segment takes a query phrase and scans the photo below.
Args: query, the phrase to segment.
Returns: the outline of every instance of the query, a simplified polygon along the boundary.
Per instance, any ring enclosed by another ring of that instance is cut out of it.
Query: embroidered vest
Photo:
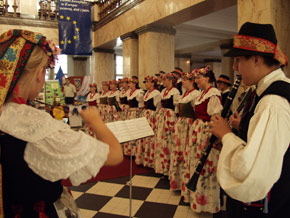
[[[163,108],[167,108],[173,110],[174,110],[175,107],[173,103],[173,95],[168,99],[162,99],[161,102]]]
[[[189,103],[179,103],[178,105],[179,113],[179,117],[194,118],[194,110],[191,104],[191,102],[187,102]]]

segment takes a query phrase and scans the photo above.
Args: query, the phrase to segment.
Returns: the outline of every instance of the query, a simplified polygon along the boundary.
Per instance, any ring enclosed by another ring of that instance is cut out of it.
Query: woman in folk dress
[[[195,70],[196,76],[195,81],[202,92],[200,96],[195,102],[194,110],[196,119],[190,129],[190,137],[189,135],[190,144],[186,152],[188,153],[189,157],[187,161],[187,169],[183,172],[184,182],[182,189],[182,193],[185,202],[189,202],[192,209],[196,212],[206,212],[215,213],[220,210],[220,188],[217,181],[216,173],[219,154],[219,150],[213,148],[210,153],[198,180],[196,192],[193,192],[184,187],[194,173],[198,162],[201,158],[202,152],[205,148],[206,143],[212,135],[206,131],[208,127],[208,123],[213,115],[221,113],[222,109],[221,96],[219,90],[213,87],[213,83],[215,83],[215,77],[213,72],[209,66]]]
[[[95,83],[91,83],[93,84],[89,84],[90,90],[89,94],[87,96],[86,100],[89,106],[96,106],[98,105],[100,96],[98,92],[97,94],[97,84]]]
[[[108,115],[109,110],[108,101],[108,97],[110,93],[109,85],[109,81],[103,81],[102,84],[102,90],[103,90],[101,95],[100,96],[99,110],[101,118],[106,122],[108,121],[109,113]]]
[[[166,73],[163,77],[163,84],[166,88],[163,89],[161,93],[161,99],[162,107],[159,111],[157,115],[157,130],[155,146],[154,157],[154,164],[155,172],[160,174],[169,175],[170,161],[171,150],[173,146],[174,142],[173,138],[174,136],[174,126],[176,121],[175,106],[179,103],[180,95],[178,89],[174,88],[173,83],[174,85],[175,79],[171,73]]]
[[[120,109],[120,105],[119,107],[120,100],[119,98],[120,92],[117,88],[117,81],[115,80],[111,80],[110,83],[110,91],[108,96],[109,114],[109,118],[108,122],[111,122],[120,120],[120,116],[118,112]]]
[[[144,106],[144,93],[142,89],[137,89],[136,86],[138,84],[138,80],[134,78],[130,78],[128,81],[128,83],[130,90],[128,97],[129,111],[128,109],[127,119],[132,119],[140,117],[140,115]],[[134,141],[132,141],[124,143],[124,154],[127,155],[135,155],[135,151],[136,147],[135,145],[136,143],[135,139]],[[130,148],[132,145],[132,151],[131,148]],[[132,143],[131,145],[129,144]]]
[[[91,83],[93,84],[89,84],[90,90],[90,91],[87,96],[86,100],[89,106],[93,106],[97,107],[99,103],[99,98],[100,96],[97,92],[97,84],[95,83]],[[85,127],[85,132],[92,136],[94,136],[95,135],[91,127],[90,129],[86,124]]]
[[[141,117],[146,117],[154,133],[156,132],[157,124],[156,120],[156,116],[157,110],[158,112],[161,107],[161,96],[160,92],[156,89],[157,85],[157,79],[151,76],[146,76],[144,80],[145,86],[147,91],[145,94],[144,101],[145,109],[141,112]],[[135,163],[138,164],[143,164],[143,166],[150,167],[154,168],[154,155],[155,139],[155,135],[151,136],[137,140],[136,145]]]
[[[127,99],[130,92],[130,90],[128,84],[128,78],[123,78],[122,80],[121,78],[119,85],[120,83],[120,89],[121,87],[120,94],[120,105],[121,111],[119,113],[122,120],[126,120],[127,118],[127,114],[129,109],[128,100],[129,99]]]
[[[175,110],[177,114],[179,114],[176,124],[175,123],[174,144],[171,154],[170,171],[170,177],[169,175],[170,183],[170,190],[181,190],[182,180],[182,174],[188,154],[185,152],[185,148],[189,146],[189,131],[190,127],[193,123],[194,119],[194,103],[197,98],[201,93],[195,88],[194,79],[194,73],[186,73],[183,75],[182,82],[183,87],[186,91],[183,94]]]

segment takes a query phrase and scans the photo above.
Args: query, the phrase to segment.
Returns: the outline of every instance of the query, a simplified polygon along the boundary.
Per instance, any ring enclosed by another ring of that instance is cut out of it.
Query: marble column
[[[174,36],[176,32],[174,28],[168,27],[164,27],[149,25],[145,26],[134,31],[138,34],[138,75],[141,87],[144,88],[143,81],[145,76],[149,75],[153,75],[161,70],[167,72],[171,72],[174,68]]]
[[[129,33],[121,36],[121,38],[123,42],[123,76],[124,78],[128,78],[134,76],[138,76],[138,37],[136,33]]]
[[[251,22],[262,23],[264,24],[269,23],[273,25],[276,33],[279,45],[282,51],[287,55],[288,59],[290,59],[290,44],[288,41],[290,37],[290,33],[289,29],[290,23],[290,0],[238,0],[238,28],[244,23],[248,21]],[[290,77],[290,71],[288,66],[284,71],[287,76]]]
[[[96,84],[97,82],[98,87],[101,87],[101,83],[104,81],[106,81],[114,79],[115,74],[114,71],[115,71],[114,50],[104,49],[98,48],[94,48],[94,66],[95,64],[94,73],[94,77]]]
[[[191,64],[191,58],[190,56],[186,57],[176,55],[175,58],[175,62],[174,67],[178,67],[182,69],[185,72],[191,72],[191,68],[190,70]]]
[[[221,44],[220,47],[222,55],[221,62],[221,74],[222,74],[226,75],[230,77],[232,83],[235,77],[235,76],[233,68],[233,58],[231,57],[224,57],[224,54],[230,50],[232,46],[229,44]]]

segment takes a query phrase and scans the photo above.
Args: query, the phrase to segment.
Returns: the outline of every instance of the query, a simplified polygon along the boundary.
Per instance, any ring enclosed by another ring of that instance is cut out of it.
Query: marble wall
[[[174,36],[166,33],[150,32],[146,32],[139,35],[138,44],[139,51],[138,58],[139,66],[138,75],[141,87],[143,84],[144,77],[148,75],[153,75],[161,70],[167,72],[171,72],[174,68]]]
[[[56,28],[49,28],[39,27],[27,26],[15,25],[11,25],[1,24],[0,27],[0,34],[1,34],[11,29],[22,29],[31,31],[40,33],[46,36],[48,39],[53,40],[53,41],[57,46],[59,41],[58,39],[59,37],[58,29]]]
[[[144,1],[112,21],[94,32],[95,43],[93,47],[98,47],[110,41],[115,39],[120,36],[129,32],[131,32],[145,25],[150,24],[172,14],[199,3],[206,1],[204,0],[151,0],[146,0]]]
[[[190,70],[191,67],[190,64],[191,66],[190,58],[185,58],[175,57],[175,62],[174,67],[178,67],[182,69],[185,72],[191,72],[191,68]]]
[[[123,76],[128,78],[134,76],[138,76],[138,39],[132,38],[130,38],[123,41]]]
[[[24,1],[20,1],[21,14],[34,15],[38,15],[37,6],[37,1],[33,0],[28,0]]]
[[[280,48],[287,56],[289,60],[290,56],[290,42],[289,44],[290,34],[290,1],[288,0],[238,0],[238,25],[239,27],[244,23],[248,21],[253,22],[267,24],[265,23],[270,23],[274,26]],[[285,74],[290,78],[290,72],[289,67],[285,69]]]
[[[104,81],[106,81],[114,79],[114,54],[110,53],[100,52],[95,52],[94,55],[94,62],[95,68],[94,66],[94,70],[95,71],[90,73],[92,74],[94,73],[94,81],[97,83],[98,87],[101,87],[101,83]]]

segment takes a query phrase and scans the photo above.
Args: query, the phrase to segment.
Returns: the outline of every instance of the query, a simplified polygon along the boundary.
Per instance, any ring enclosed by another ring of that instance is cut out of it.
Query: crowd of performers
[[[220,188],[218,184],[216,175],[219,153],[219,149],[212,149],[199,179],[196,192],[189,191],[185,186],[194,172],[204,147],[211,134],[207,132],[208,124],[212,115],[220,114],[223,108],[222,103],[221,91],[216,88],[216,81],[214,73],[208,65],[207,67],[196,69],[189,73],[185,73],[180,69],[176,69],[170,73],[165,73],[161,71],[155,77],[151,76],[146,76],[144,80],[146,92],[139,88],[137,78],[126,78],[118,80],[104,81],[102,84],[102,93],[98,94],[96,90],[96,84],[90,84],[91,90],[87,97],[87,101],[90,106],[98,106],[101,115],[105,122],[110,122],[142,117],[146,117],[155,134],[156,135],[124,143],[123,144],[123,150],[125,155],[134,155],[136,164],[154,168],[156,173],[162,174],[169,177],[171,190],[180,190],[183,198],[185,202],[189,202],[192,209],[196,212],[206,212],[215,213],[220,211]],[[221,78],[220,82],[229,83],[229,78]]]

